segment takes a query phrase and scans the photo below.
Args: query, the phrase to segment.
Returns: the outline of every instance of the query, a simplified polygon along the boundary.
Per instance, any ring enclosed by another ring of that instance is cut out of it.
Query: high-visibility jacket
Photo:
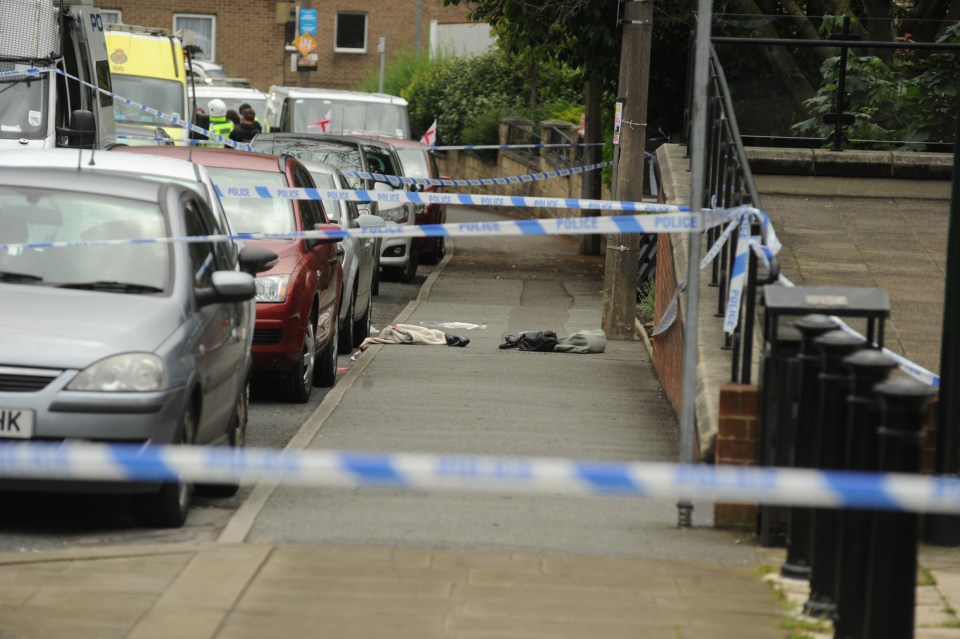
[[[224,116],[211,116],[209,130],[214,133],[224,137],[229,138],[234,128],[233,122]],[[219,142],[215,140],[210,144],[206,145],[215,148],[223,148],[225,145]]]

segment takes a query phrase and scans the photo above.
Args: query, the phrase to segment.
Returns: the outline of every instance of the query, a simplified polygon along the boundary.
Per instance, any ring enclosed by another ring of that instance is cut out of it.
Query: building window
[[[337,14],[336,19],[335,52],[367,53],[367,15],[363,13],[351,13],[343,12]]]
[[[179,32],[185,47],[191,47],[190,51],[193,58],[199,60],[215,61],[216,31],[216,17],[211,15],[189,14],[174,14],[173,21],[174,32]]]
[[[122,24],[122,10],[116,10],[100,9],[103,24]]]

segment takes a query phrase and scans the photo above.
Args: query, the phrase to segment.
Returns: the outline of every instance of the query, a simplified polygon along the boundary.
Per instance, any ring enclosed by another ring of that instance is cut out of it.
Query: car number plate
[[[33,437],[34,423],[34,411],[29,409],[7,408],[0,407],[0,438],[10,438],[27,439]]]

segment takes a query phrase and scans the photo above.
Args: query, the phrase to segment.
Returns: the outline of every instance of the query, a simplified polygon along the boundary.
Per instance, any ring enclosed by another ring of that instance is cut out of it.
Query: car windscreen
[[[404,176],[416,178],[432,178],[427,157],[423,150],[414,148],[397,148],[397,153],[400,159],[403,169]]]
[[[5,243],[87,242],[165,237],[168,233],[162,212],[156,203],[98,194],[4,185],[0,187],[0,235]],[[166,291],[170,282],[169,245],[162,243],[121,243],[114,245],[89,245],[38,249],[10,247],[0,250],[0,282],[77,288],[96,283],[115,283],[125,285],[112,288],[95,287],[91,289],[123,293],[149,293]]]
[[[221,200],[232,230],[237,233],[286,233],[297,230],[292,201],[274,198],[269,199],[234,197],[224,195]],[[264,186],[276,188],[285,188],[289,186],[284,175],[278,172],[255,171],[253,170],[207,167],[214,183],[225,195],[231,187],[247,187]]]
[[[405,139],[409,137],[409,128],[406,107],[402,105],[345,100],[335,100],[318,98],[293,100],[291,132],[325,133],[340,133],[352,131],[379,133]],[[326,130],[322,130],[320,123],[330,113],[330,121]]]
[[[46,110],[44,106],[47,100],[49,82],[48,73],[38,75],[13,75],[0,78],[0,139],[43,139],[46,135]],[[0,64],[0,71],[16,71],[25,65],[8,65]]]
[[[167,114],[182,118],[184,117],[184,86],[176,81],[112,73],[113,91],[118,95],[140,103]],[[119,122],[132,122],[169,127],[177,126],[165,119],[146,112],[135,106],[127,104],[118,99],[115,103],[115,119]]]
[[[362,160],[359,147],[328,143],[317,140],[309,140],[279,136],[262,137],[258,136],[251,143],[255,148],[277,155],[289,155],[303,161],[318,162],[332,165],[343,171],[359,172],[363,170]],[[360,180],[356,178],[349,178],[350,188],[360,188]]]

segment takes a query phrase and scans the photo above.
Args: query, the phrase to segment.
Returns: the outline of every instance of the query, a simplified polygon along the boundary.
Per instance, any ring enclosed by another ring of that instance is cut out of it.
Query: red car
[[[338,240],[314,239],[285,240],[245,240],[243,244],[261,246],[279,255],[278,263],[268,271],[259,273],[256,280],[257,287],[255,328],[252,341],[254,378],[274,380],[282,397],[293,402],[306,402],[314,386],[331,387],[336,382],[339,304],[343,277]],[[315,183],[305,167],[293,157],[227,150],[168,146],[164,147],[115,147],[117,151],[165,156],[191,161],[206,168],[216,185],[223,190],[231,186],[259,186],[315,188]],[[256,199],[222,197],[221,202],[234,233],[257,232],[280,233],[310,229],[339,230],[338,225],[330,224],[321,202],[308,200]]]

